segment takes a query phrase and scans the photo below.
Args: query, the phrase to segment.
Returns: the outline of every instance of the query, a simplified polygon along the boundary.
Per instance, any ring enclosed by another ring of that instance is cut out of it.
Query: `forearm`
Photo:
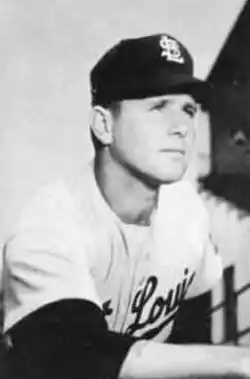
[[[231,347],[216,347],[200,345],[185,345],[163,344],[135,339],[129,336],[123,335],[109,331],[105,322],[102,311],[95,304],[81,300],[64,300],[43,306],[28,316],[8,331],[11,341],[11,346],[8,354],[10,362],[24,372],[23,378],[54,379],[58,377],[62,379],[80,379],[85,378],[87,372],[89,378],[96,379],[100,378],[125,379],[152,379],[211,378],[250,378],[250,350]]]
[[[250,378],[250,349],[246,348],[223,346],[199,345],[184,345],[162,344],[154,342],[142,341],[137,341],[131,348],[120,370],[120,379],[128,379],[132,378],[141,379],[148,378],[152,379],[163,378],[179,379],[184,378],[194,379],[203,378]]]
[[[136,339],[132,337],[120,334],[108,330],[102,311],[93,302],[76,299],[67,299],[48,304],[38,309],[24,318],[5,333],[4,337],[5,343],[6,362],[12,371],[8,378],[43,379],[81,379],[85,378],[98,379],[117,379],[120,368]]]

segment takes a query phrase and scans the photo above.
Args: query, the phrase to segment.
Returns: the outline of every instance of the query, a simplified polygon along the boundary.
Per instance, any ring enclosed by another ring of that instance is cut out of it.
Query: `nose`
[[[188,127],[187,123],[182,120],[177,121],[177,120],[171,124],[168,129],[168,131],[170,135],[174,135],[178,136],[182,138],[184,138],[187,136],[188,132]]]

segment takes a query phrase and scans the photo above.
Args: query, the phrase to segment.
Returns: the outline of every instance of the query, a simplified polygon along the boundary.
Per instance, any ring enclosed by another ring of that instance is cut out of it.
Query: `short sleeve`
[[[88,231],[84,229],[78,217],[77,212],[68,194],[60,185],[55,188],[50,188],[44,191],[34,199],[24,213],[16,231],[5,245],[4,258],[4,288],[5,292],[4,301],[4,331],[8,329],[28,314],[49,303],[65,299],[86,299],[101,307],[92,277],[89,261],[90,246],[86,242]]]

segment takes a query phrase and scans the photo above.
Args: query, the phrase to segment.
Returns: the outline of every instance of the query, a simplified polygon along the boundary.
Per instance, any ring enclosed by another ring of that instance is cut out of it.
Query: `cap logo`
[[[162,36],[160,40],[160,46],[162,49],[161,56],[166,58],[167,61],[171,61],[183,64],[184,63],[184,59],[181,53],[180,46],[177,41],[167,36]]]

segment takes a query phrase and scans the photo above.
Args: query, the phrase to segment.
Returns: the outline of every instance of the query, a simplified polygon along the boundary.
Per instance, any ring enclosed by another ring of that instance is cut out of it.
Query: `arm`
[[[18,373],[22,373],[25,379],[56,379],[82,379],[86,377],[93,379],[106,378],[134,379],[183,378],[250,378],[250,352],[249,348],[198,345],[181,345],[165,344],[142,340],[136,340],[131,337],[108,331],[102,311],[93,303],[73,299],[65,300],[50,304],[38,310],[24,319],[8,331],[11,344],[9,350],[9,359],[18,369]]]
[[[149,341],[137,341],[131,348],[121,368],[120,375],[120,379],[134,378],[138,379],[155,378],[175,379],[187,378],[191,379],[204,378],[250,378],[250,348],[222,346],[198,345],[179,345],[165,344]]]
[[[104,379],[117,378],[120,367],[130,347],[134,343],[134,338],[109,331],[102,310],[95,304],[86,300],[74,299],[64,299],[41,307],[21,320],[6,332],[5,339],[7,363],[14,373],[11,377],[16,378],[15,373],[26,379],[82,379],[86,377],[92,379]]]
[[[90,270],[87,239],[89,235],[87,228],[82,228],[82,224],[78,225],[78,218],[71,206],[64,199],[60,202],[49,195],[34,204],[21,221],[16,232],[6,243],[4,257],[4,286],[5,290],[4,303],[5,307],[4,324],[4,330],[5,350],[3,366],[9,378],[36,379],[82,379],[86,377],[90,379],[106,379],[117,378],[119,369],[134,339],[109,331],[103,314],[102,307]]]
[[[6,336],[10,336],[8,359],[13,369],[23,373],[25,379],[84,379],[87,373],[89,378],[94,379],[125,379],[133,378],[137,379],[150,378],[190,378],[227,377],[242,378],[250,378],[250,371],[249,364],[250,350],[244,348],[165,344],[136,340],[131,337],[109,331],[102,310],[96,303],[86,300],[83,293],[81,298],[74,298],[72,290],[72,297],[69,293],[67,298],[56,299],[46,304],[42,304],[8,328]],[[19,297],[27,305],[31,299],[37,304],[40,295],[37,287],[31,285],[31,278],[37,286],[40,282],[38,270],[32,270],[33,276],[29,273],[27,266],[25,270],[23,280],[26,276],[26,282],[22,280],[21,268],[15,260],[14,272],[19,275],[20,280],[16,275],[12,288]],[[51,293],[51,281],[48,282],[49,286],[44,287],[46,281],[42,280],[41,291]],[[65,266],[65,270],[60,270],[65,276],[68,271]],[[20,281],[19,292],[15,287]],[[59,274],[55,277],[59,280]],[[40,301],[44,300],[42,295]]]
[[[248,351],[226,347],[217,363],[217,352],[212,353],[211,347],[187,347],[161,344],[143,341],[137,341],[131,337],[109,331],[88,268],[88,263],[84,254],[84,244],[81,240],[82,230],[77,233],[77,227],[73,222],[69,224],[69,212],[66,212],[66,221],[62,216],[62,211],[57,218],[50,212],[48,217],[41,217],[40,211],[35,221],[25,223],[24,228],[9,243],[6,250],[6,261],[5,326],[6,336],[9,341],[7,359],[14,371],[18,372],[18,376],[9,376],[13,378],[38,379],[88,379],[144,378],[180,378],[192,374],[206,373],[218,364],[217,374],[235,372],[241,365],[241,361]]]

